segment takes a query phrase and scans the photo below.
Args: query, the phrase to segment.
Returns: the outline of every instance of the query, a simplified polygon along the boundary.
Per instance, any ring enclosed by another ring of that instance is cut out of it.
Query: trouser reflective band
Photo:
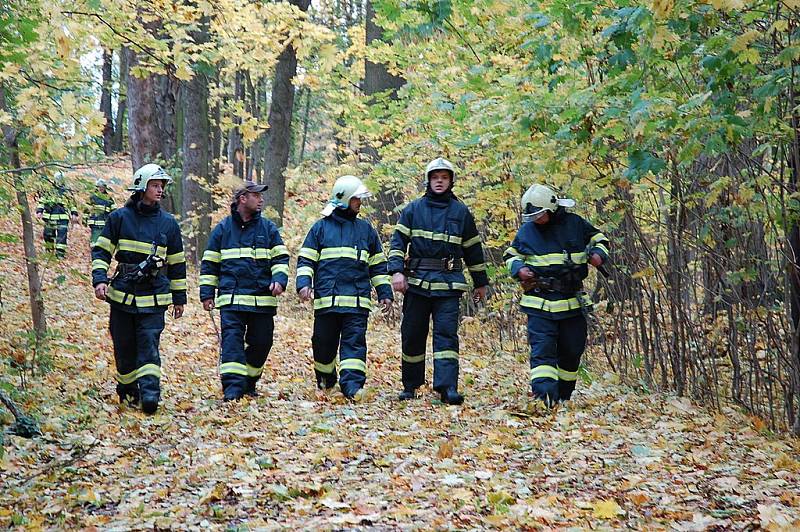
[[[274,319],[271,313],[248,312],[231,310],[223,308],[221,312],[221,325],[222,341],[220,374],[223,390],[228,395],[241,395],[246,392],[255,390],[255,384],[262,374],[264,365],[273,342]]]
[[[407,291],[404,299],[401,329],[402,347],[402,379],[404,389],[415,389],[424,384],[425,370],[425,353],[430,322],[433,318],[433,339],[434,389],[440,390],[450,387],[457,387],[458,382],[459,364],[458,356],[459,350],[458,328],[459,314],[459,297],[427,297]]]
[[[164,311],[144,314],[126,312],[112,305],[110,319],[110,329],[113,342],[117,374],[116,379],[119,384],[117,390],[120,395],[138,396],[140,390],[143,400],[159,400],[161,372],[159,351],[160,335],[164,328]]]
[[[352,395],[365,384],[366,376],[366,332],[368,315],[364,313],[342,313],[329,311],[315,314],[314,331],[312,338],[317,382],[320,387],[329,387],[335,384],[337,377],[334,365],[338,349],[339,360],[340,386],[344,395]]]

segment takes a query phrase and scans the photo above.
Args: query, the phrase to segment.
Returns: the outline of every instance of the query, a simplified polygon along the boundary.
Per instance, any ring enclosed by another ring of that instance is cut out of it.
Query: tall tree
[[[130,71],[127,81],[127,99],[129,110],[129,139],[131,154],[131,160],[134,171],[143,165],[158,158],[162,151],[161,133],[158,122],[155,92],[156,76],[149,74],[135,73],[134,69],[139,63],[137,53],[128,48],[124,48]]]
[[[297,72],[297,54],[293,44],[289,42],[278,57],[272,89],[272,97],[268,119],[269,129],[265,162],[265,180],[269,187],[266,193],[266,204],[275,209],[277,216],[276,223],[281,227],[285,202],[285,190],[286,186],[284,173],[286,169],[290,152],[292,115],[294,105],[295,87],[292,81]],[[310,0],[290,0],[290,4],[298,7],[301,11],[306,12],[311,4]]]
[[[118,78],[118,85],[119,91],[117,97],[117,107],[114,134],[112,141],[112,151],[121,153],[124,149],[124,133],[126,129],[127,119],[127,87],[129,72],[128,57],[123,47],[118,50],[119,61]]]
[[[105,155],[110,155],[113,150],[114,126],[112,111],[112,62],[113,54],[111,49],[103,48],[102,81],[100,105],[100,110],[106,120],[103,129],[103,147]]]

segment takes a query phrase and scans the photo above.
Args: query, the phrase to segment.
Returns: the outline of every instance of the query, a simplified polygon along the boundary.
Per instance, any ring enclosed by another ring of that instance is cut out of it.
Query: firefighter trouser
[[[449,387],[457,388],[459,369],[459,344],[458,333],[460,297],[455,296],[445,297],[427,297],[407,291],[404,297],[401,330],[402,356],[402,381],[404,390],[416,389],[424,383],[425,375],[425,354],[430,318],[433,317],[433,362],[434,366],[433,385],[434,390],[441,391]]]
[[[161,374],[159,348],[160,335],[165,327],[164,311],[144,314],[130,313],[112,306],[110,316],[110,330],[113,342],[116,367],[117,392],[121,400],[129,399],[135,402],[139,400],[159,402],[160,397],[160,380]]]
[[[67,244],[68,224],[64,223],[65,224],[50,225],[46,225],[43,231],[43,235],[45,250],[50,253],[54,253],[59,258],[63,258],[66,256],[67,248]]]
[[[91,233],[90,241],[90,245],[93,247],[97,241],[97,240],[101,235],[103,231],[103,226],[90,225]]]
[[[327,312],[316,314],[312,339],[315,374],[319,388],[330,388],[337,382],[336,365],[337,349],[339,353],[339,380],[342,393],[347,396],[351,396],[364,386],[366,379],[366,355],[367,351],[366,336],[368,313],[348,313]]]
[[[244,394],[255,392],[256,383],[261,376],[265,362],[273,344],[274,314],[228,310],[223,308],[220,312],[221,318],[221,335],[222,339],[220,372],[223,391],[226,397],[240,397]]]
[[[528,315],[528,339],[530,347],[530,378],[533,396],[553,405],[557,400],[569,400],[576,384],[578,367],[586,344],[587,330],[586,318],[581,314],[558,321],[535,315]]]

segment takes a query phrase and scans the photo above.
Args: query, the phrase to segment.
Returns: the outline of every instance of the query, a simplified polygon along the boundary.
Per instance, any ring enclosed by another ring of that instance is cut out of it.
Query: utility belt
[[[166,265],[159,267],[157,263],[149,258],[139,263],[118,263],[115,272],[114,279],[120,278],[123,280],[132,280],[138,283],[151,280],[156,278],[162,274],[166,274],[167,270]]]
[[[531,289],[535,292],[543,293],[556,292],[571,294],[581,291],[583,287],[582,281],[577,281],[551,277],[537,277],[524,283],[526,291]]]
[[[463,263],[461,259],[451,257],[449,258],[408,258],[405,265],[407,270],[434,271],[461,271],[463,268]]]

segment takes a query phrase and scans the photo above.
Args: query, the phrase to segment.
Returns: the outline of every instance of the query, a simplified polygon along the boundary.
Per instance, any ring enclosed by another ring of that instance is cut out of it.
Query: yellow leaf
[[[624,510],[619,506],[615,500],[611,499],[606,499],[601,501],[596,501],[593,505],[593,516],[602,519],[611,519],[616,518],[617,515],[624,513]]]
[[[191,68],[185,63],[181,63],[176,70],[175,77],[181,80],[187,81],[192,79],[193,75]]]
[[[736,53],[741,52],[747,49],[748,45],[756,39],[760,34],[760,32],[754,30],[750,30],[741,35],[736,38],[731,46],[731,50]]]

